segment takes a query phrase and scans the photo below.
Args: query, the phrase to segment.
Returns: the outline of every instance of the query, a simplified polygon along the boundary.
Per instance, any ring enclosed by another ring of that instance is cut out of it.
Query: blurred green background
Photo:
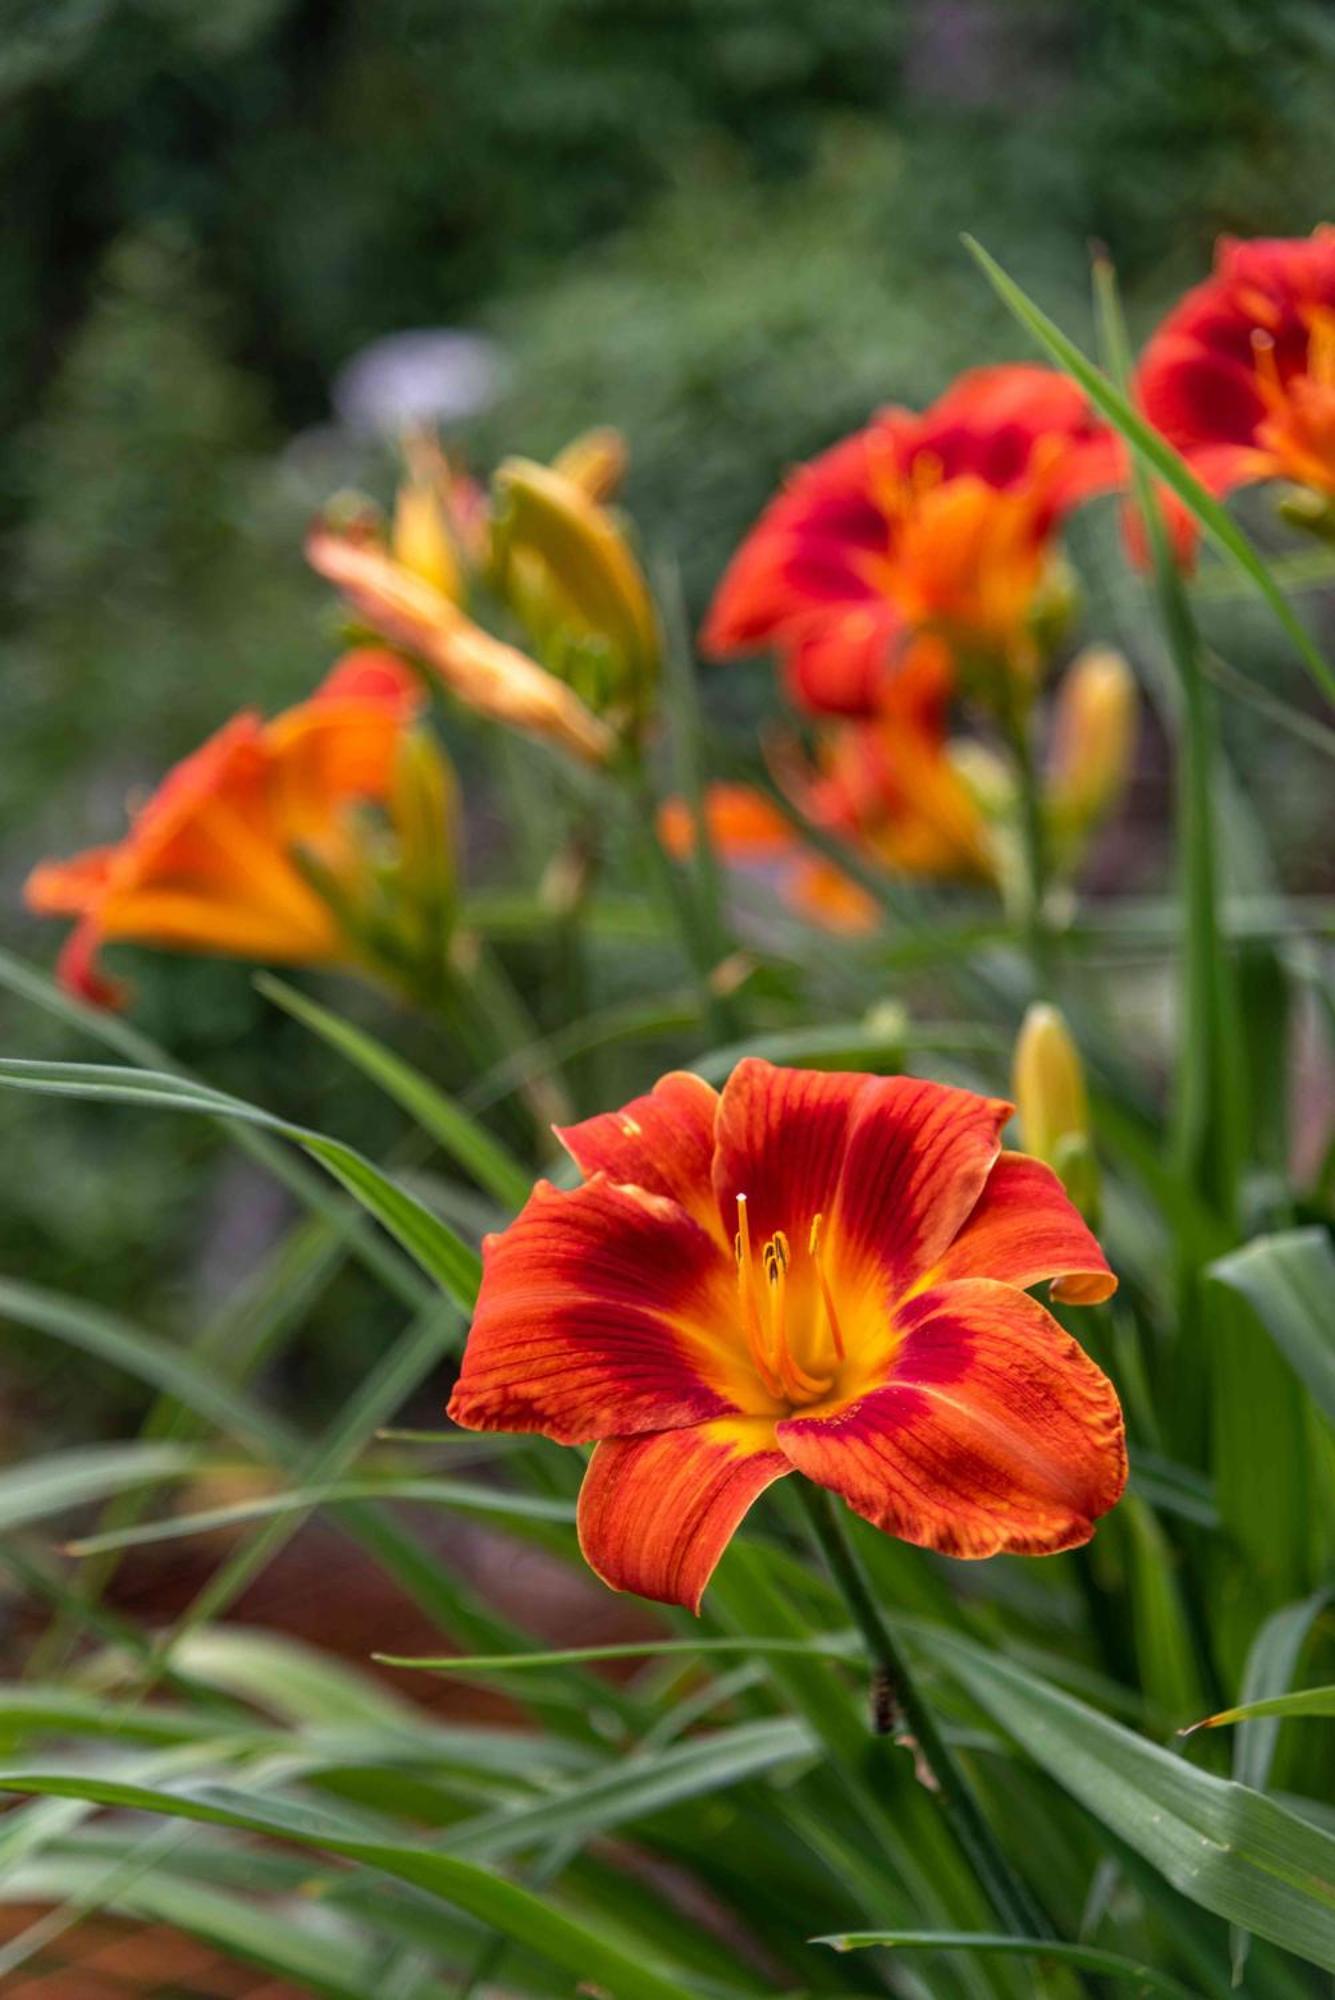
[[[482,467],[501,449],[544,454],[591,422],[621,425],[634,452],[627,502],[650,553],[679,561],[693,614],[785,465],[859,423],[880,400],[930,398],[958,367],[1027,353],[958,244],[970,229],[1081,339],[1089,339],[1088,244],[1103,241],[1118,260],[1137,329],[1205,270],[1216,233],[1304,232],[1322,217],[1335,112],[1335,17],[1300,0],[1101,0],[1095,5],[984,0],[212,0],[10,0],[1,9],[0,531],[10,583],[1,625],[0,867],[7,942],[49,963],[57,936],[20,916],[19,887],[32,860],[115,832],[124,800],[245,700],[273,707],[305,694],[330,659],[335,627],[326,592],[302,570],[302,528],[332,486],[388,486],[383,446],[335,422],[331,385],[367,342],[409,328],[455,327],[489,335],[505,361],[505,391],[455,435]],[[1,1102],[0,1268],[184,1324],[252,1262],[284,1214],[279,1200],[205,1127],[76,1107],[59,1115]],[[144,959],[138,973],[143,1024],[214,1078],[383,1147],[393,1123],[307,1042],[260,1003],[243,968]],[[1300,753],[1254,740],[1246,753],[1269,788],[1271,825],[1292,886],[1320,882],[1320,831]],[[21,1369],[13,1421],[73,1432],[104,1427],[125,1387],[82,1365],[74,1399],[67,1362]],[[7,1052],[91,1054],[29,1009],[4,1003]],[[349,1296],[346,1343],[314,1365],[314,1393],[335,1396],[374,1332]],[[710,680],[707,698],[742,714],[765,682],[744,673]],[[1266,625],[1247,620],[1250,670],[1282,674]]]

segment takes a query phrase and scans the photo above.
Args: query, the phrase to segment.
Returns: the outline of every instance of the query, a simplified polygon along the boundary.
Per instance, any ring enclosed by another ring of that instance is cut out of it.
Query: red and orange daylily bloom
[[[696,1609],[715,1565],[755,1498],[793,1470],[843,1496],[858,1513],[902,1539],[959,1557],[1052,1553],[1081,1544],[1122,1492],[1126,1467],[1121,1413],[1113,1387],[1027,1288],[1051,1279],[1054,1298],[1073,1304],[1102,1301],[1116,1286],[1100,1248],[1047,1166],[1000,1146],[1010,1105],[919,1079],[785,1070],[748,1058],[719,1093],[695,1075],[672,1073],[645,1096],[558,1134],[586,1178],[572,1191],[540,1183],[514,1224],[485,1243],[483,1289],[449,1414],[467,1428],[543,1433],[561,1443],[595,1443],[577,1513],[585,1559],[612,1587]]]
[[[1074,384],[1041,366],[1004,366],[967,372],[923,414],[889,407],[861,431],[797,470],[745,540],[723,578],[701,636],[706,651],[720,658],[771,647],[780,654],[794,699],[811,711],[863,716],[877,711],[909,640],[926,631],[947,639],[959,663],[979,659],[1031,666],[1034,625],[1056,575],[1056,529],[1073,504],[1116,481],[1119,451]]]
[[[313,885],[312,870],[335,882],[361,867],[357,822],[359,809],[388,802],[401,746],[422,703],[421,689],[411,671],[389,653],[365,647],[345,655],[313,697],[267,722],[252,710],[239,714],[175,768],[136,814],[121,842],[36,867],[25,886],[29,909],[77,920],[59,958],[59,976],[68,989],[100,1005],[120,1005],[124,992],[97,965],[101,945],[118,940],[282,963],[328,964],[351,961],[359,955],[330,902]]]
[[[1282,478],[1335,504],[1335,229],[1327,224],[1305,239],[1220,240],[1212,275],[1182,298],[1146,345],[1138,375],[1138,394],[1147,416],[1182,453],[1208,488],[1220,494],[1245,484]]]
[[[918,639],[889,685],[882,710],[874,718],[830,721],[818,732],[811,758],[794,747],[773,758],[775,778],[808,819],[842,838],[869,864],[888,873],[987,884],[1005,893],[1014,884],[1018,841],[1014,777],[1002,759],[979,739],[947,734],[950,659],[939,639]],[[1052,699],[1042,801],[1055,875],[1074,874],[1095,829],[1115,805],[1126,785],[1135,741],[1137,700],[1134,680],[1123,657],[1109,648],[1089,648],[1066,671]],[[878,904],[851,876],[814,852],[784,812],[767,795],[741,783],[711,785],[704,801],[711,844],[724,861],[770,874],[784,899],[804,916],[833,930],[864,933],[878,923]],[[681,859],[693,850],[695,824],[683,801],[669,799],[660,814],[660,835],[669,852]]]

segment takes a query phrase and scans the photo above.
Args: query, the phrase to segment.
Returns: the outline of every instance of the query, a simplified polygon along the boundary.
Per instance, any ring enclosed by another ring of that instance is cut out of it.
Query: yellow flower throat
[[[846,1350],[822,1255],[822,1215],[817,1212],[811,1223],[806,1250],[808,1269],[799,1273],[798,1297],[789,1297],[793,1255],[787,1234],[779,1229],[762,1245],[758,1260],[752,1244],[746,1194],[736,1196],[738,1227],[734,1241],[741,1319],[750,1359],[766,1392],[780,1402],[799,1408],[819,1401],[829,1395]],[[799,1358],[797,1334],[800,1329],[806,1333]]]

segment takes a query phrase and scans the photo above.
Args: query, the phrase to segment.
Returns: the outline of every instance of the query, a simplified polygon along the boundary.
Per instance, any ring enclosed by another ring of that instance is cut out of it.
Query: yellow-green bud
[[[1132,766],[1138,722],[1138,698],[1135,679],[1123,655],[1110,647],[1089,647],[1078,656],[1061,681],[1054,698],[1052,736],[1045,782],[1045,806],[1059,856],[1072,865],[1093,829],[1107,816],[1124,792]]]
[[[559,452],[552,462],[552,470],[569,480],[595,502],[604,502],[615,496],[624,481],[628,456],[624,439],[619,431],[608,425],[582,432]]]
[[[1047,1003],[1035,1003],[1027,1012],[1014,1048],[1013,1089],[1023,1149],[1053,1167],[1073,1200],[1089,1219],[1098,1205],[1098,1171],[1092,1148],[1088,1099],[1080,1055],[1061,1011]]]
[[[391,538],[392,555],[404,568],[426,581],[454,603],[463,597],[463,573],[439,495],[432,483],[412,477],[400,485],[395,501]]]
[[[617,712],[628,727],[637,724],[647,706],[659,665],[659,624],[645,579],[614,516],[590,498],[585,488],[560,471],[525,459],[510,459],[499,468],[494,481],[497,509],[493,537],[498,585],[553,670],[572,678],[584,674],[591,684],[580,689],[592,707],[610,716]]]

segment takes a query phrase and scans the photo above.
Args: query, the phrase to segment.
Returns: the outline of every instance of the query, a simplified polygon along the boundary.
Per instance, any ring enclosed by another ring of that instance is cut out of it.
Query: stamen
[[[1264,328],[1273,329],[1279,325],[1282,319],[1282,311],[1277,301],[1255,286],[1246,286],[1238,292],[1238,304],[1248,317]]]
[[[1326,307],[1316,307],[1306,316],[1309,332],[1308,361],[1307,372],[1309,379],[1323,389],[1335,388],[1335,312]]]
[[[792,1257],[786,1233],[779,1229],[766,1245],[763,1257],[765,1271],[770,1284],[771,1322],[777,1368],[791,1400],[799,1402],[809,1401],[824,1394],[829,1387],[830,1377],[814,1376],[798,1362],[792,1350],[787,1323],[787,1272]]]
[[[744,1331],[751,1360],[767,1392],[781,1402],[785,1397],[784,1383],[774,1369],[766,1348],[763,1329],[754,1290],[751,1244],[747,1197],[739,1193],[736,1200],[739,1227],[735,1240],[735,1251],[738,1267],[739,1294]]]
[[[815,1374],[797,1359],[789,1331],[789,1278],[793,1252],[785,1231],[777,1229],[761,1248],[758,1273],[754,1264],[747,1197],[737,1196],[738,1229],[734,1241],[742,1322],[750,1358],[765,1389],[778,1401],[801,1407],[826,1397],[834,1381],[833,1365]],[[824,1276],[817,1258],[817,1276],[835,1353],[842,1361],[845,1349]],[[819,1217],[810,1238],[813,1249],[819,1246]],[[763,1295],[756,1282],[763,1273]],[[804,1290],[804,1310],[808,1309]]]
[[[808,1250],[816,1269],[818,1284],[836,1354],[840,1362],[846,1358],[846,1349],[821,1255],[821,1235],[823,1214],[819,1211],[813,1218],[809,1238]]]
[[[1278,367],[1273,336],[1259,329],[1252,329],[1250,340],[1258,387],[1263,398],[1270,408],[1282,407],[1286,399]]]

